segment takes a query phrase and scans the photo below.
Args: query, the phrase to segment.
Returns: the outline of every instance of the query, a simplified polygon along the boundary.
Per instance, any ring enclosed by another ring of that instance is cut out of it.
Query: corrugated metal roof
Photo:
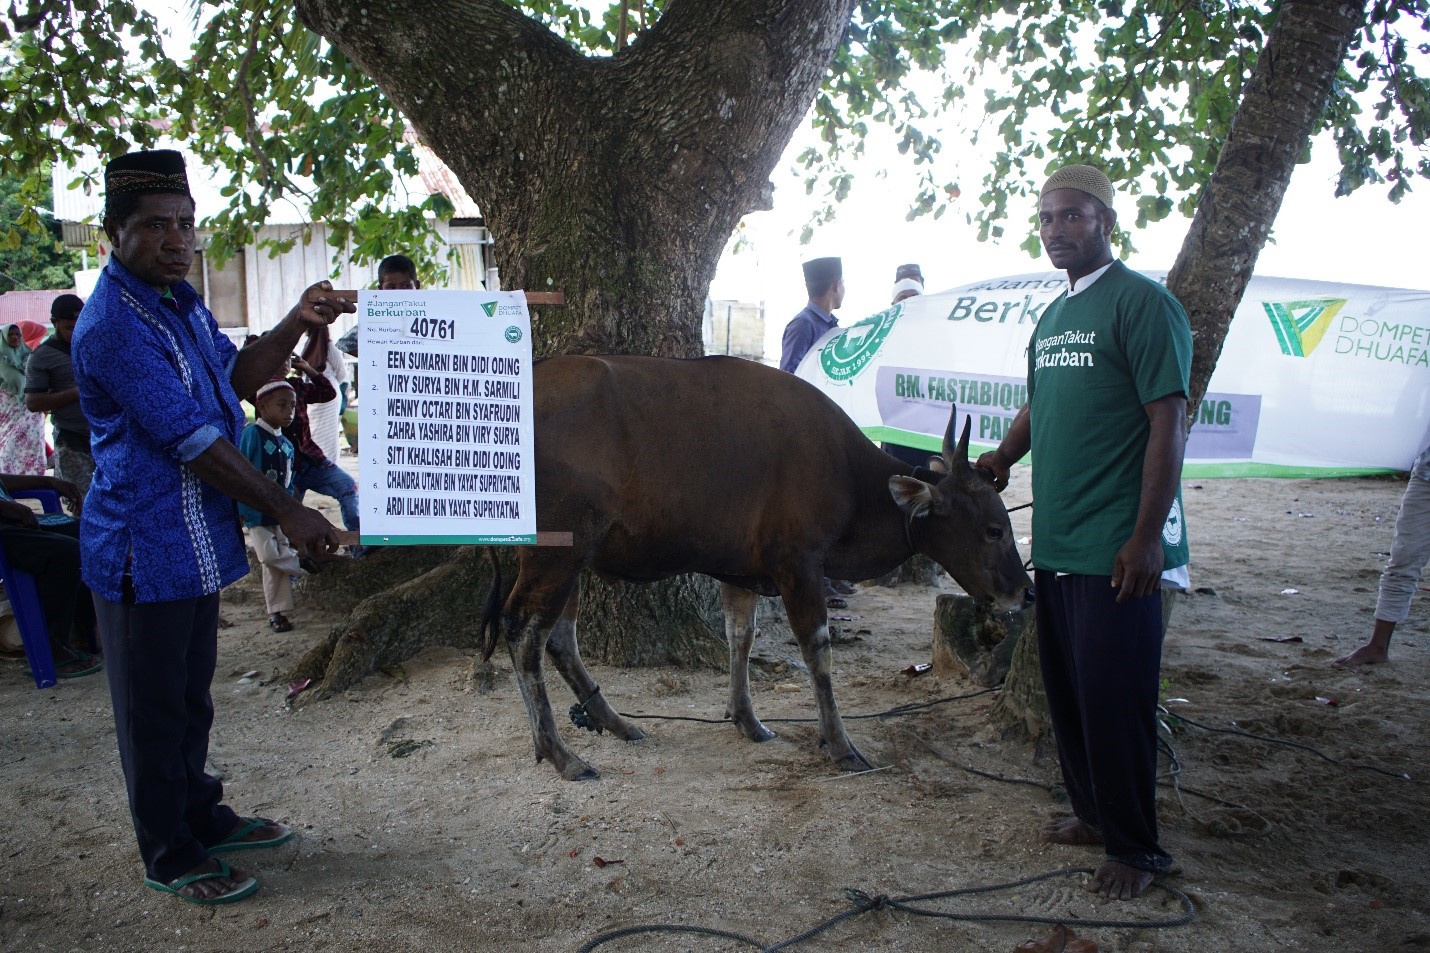
[[[430,148],[418,139],[415,131],[409,127],[405,136],[406,141],[413,144],[419,167],[419,175],[422,185],[422,195],[443,194],[454,206],[453,218],[462,219],[477,219],[481,217],[481,212],[452,171]]]

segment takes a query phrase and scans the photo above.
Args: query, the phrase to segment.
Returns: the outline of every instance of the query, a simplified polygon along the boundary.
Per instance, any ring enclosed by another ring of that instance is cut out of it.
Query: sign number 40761
[[[455,320],[447,319],[436,319],[421,317],[413,320],[408,332],[413,336],[446,340],[455,340]]]

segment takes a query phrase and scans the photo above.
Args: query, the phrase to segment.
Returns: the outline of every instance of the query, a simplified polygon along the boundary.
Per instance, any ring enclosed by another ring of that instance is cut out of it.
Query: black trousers
[[[4,547],[5,557],[13,568],[32,574],[51,642],[67,645],[73,642],[71,634],[76,623],[91,633],[95,625],[89,589],[81,581],[77,522],[29,529],[9,522],[0,522],[0,546]]]
[[[219,594],[170,602],[135,604],[127,592],[126,602],[116,603],[94,597],[109,683],[121,763],[140,852],[149,878],[168,883],[207,859],[207,847],[224,839],[241,823],[238,815],[222,803],[222,783],[205,772],[213,710],[210,688],[216,662]]]
[[[1156,721],[1162,639],[1161,591],[1119,605],[1108,576],[1062,575],[1039,569],[1035,575],[1035,612],[1041,666],[1064,779],[1073,810],[1080,820],[1101,832],[1108,857],[1141,870],[1160,872],[1172,867],[1172,858],[1159,846],[1155,811]]]

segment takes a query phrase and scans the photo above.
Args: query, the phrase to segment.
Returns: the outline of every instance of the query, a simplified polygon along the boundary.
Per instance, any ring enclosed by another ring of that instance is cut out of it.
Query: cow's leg
[[[548,760],[566,780],[587,780],[599,777],[598,773],[565,745],[557,730],[545,686],[542,668],[542,659],[553,621],[549,613],[526,610],[521,607],[529,600],[533,602],[531,586],[519,577],[507,603],[508,611],[502,613],[508,646],[533,733],[537,761]]]
[[[758,597],[754,592],[722,583],[721,596],[729,654],[729,697],[726,714],[746,738],[756,742],[764,742],[776,737],[775,733],[762,724],[755,715],[749,688],[749,659],[754,635]]]
[[[804,661],[809,670],[818,709],[821,741],[829,755],[841,769],[849,771],[869,770],[873,767],[856,748],[845,731],[833,696],[831,645],[823,592],[822,574],[817,573],[794,581],[790,586],[782,588],[791,627],[800,647]]]
[[[580,591],[578,582],[560,616],[553,627],[545,647],[559,673],[583,705],[587,714],[595,724],[625,741],[638,741],[645,737],[643,732],[623,719],[599,692],[599,687],[586,668],[580,655],[576,632],[576,621],[579,609]]]

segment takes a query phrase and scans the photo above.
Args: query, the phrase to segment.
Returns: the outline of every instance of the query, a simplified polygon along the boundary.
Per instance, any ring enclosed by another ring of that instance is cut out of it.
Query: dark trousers
[[[37,528],[25,528],[17,524],[0,522],[0,544],[11,567],[33,575],[51,643],[69,645],[73,643],[72,632],[77,622],[83,630],[94,632],[94,619],[89,590],[81,581],[79,545],[77,539],[78,521]]]
[[[1156,717],[1163,633],[1160,592],[1118,605],[1108,576],[1062,575],[1039,569],[1035,575],[1035,611],[1041,666],[1064,779],[1073,810],[1080,820],[1101,832],[1108,857],[1139,869],[1160,872],[1172,867],[1172,859],[1158,844],[1155,804],[1156,754]]]
[[[165,883],[172,881],[206,860],[206,846],[224,840],[240,823],[239,817],[222,803],[222,783],[205,772],[213,710],[210,688],[216,662],[219,594],[162,603],[114,603],[95,597],[115,720],[119,752],[134,826],[148,877]]]

